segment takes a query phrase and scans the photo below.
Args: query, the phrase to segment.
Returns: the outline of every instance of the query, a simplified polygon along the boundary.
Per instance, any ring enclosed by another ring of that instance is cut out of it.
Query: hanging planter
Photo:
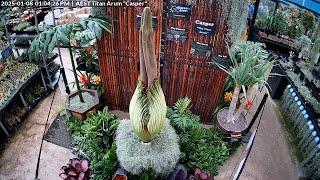
[[[84,89],[82,89],[81,92],[83,96],[85,102],[83,103],[82,104],[79,98],[78,93],[79,92],[74,92],[67,96],[67,105],[66,109],[70,112],[72,116],[83,120],[90,116],[90,112],[96,112],[97,108],[99,104],[99,98],[98,94],[96,90]]]

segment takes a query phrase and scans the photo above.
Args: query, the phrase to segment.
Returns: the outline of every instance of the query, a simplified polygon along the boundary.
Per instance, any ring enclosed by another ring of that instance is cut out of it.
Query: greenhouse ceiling
[[[308,9],[309,10],[316,14],[315,15],[319,16],[320,14],[320,0],[280,0],[283,2],[288,2],[296,5],[302,8]]]

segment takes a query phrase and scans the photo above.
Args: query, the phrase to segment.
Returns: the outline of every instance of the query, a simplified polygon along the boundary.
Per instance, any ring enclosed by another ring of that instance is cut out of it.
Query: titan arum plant
[[[265,73],[272,65],[272,61],[268,61],[268,52],[263,49],[264,45],[260,43],[256,43],[248,41],[237,41],[232,47],[229,51],[229,56],[232,63],[231,67],[229,69],[219,64],[217,65],[230,76],[233,82],[234,88],[233,97],[228,110],[227,119],[226,118],[227,123],[233,123],[238,120],[246,105],[247,106],[251,106],[253,101],[254,90],[254,86],[258,83],[265,82]],[[238,102],[241,89],[242,89],[245,96],[245,101],[244,99],[237,110],[237,102]]]
[[[75,81],[80,102],[84,103],[84,100],[81,91],[79,82],[76,71],[72,49],[72,47],[77,45],[72,44],[71,40],[75,40],[80,43],[80,46],[85,47],[89,45],[92,40],[101,38],[103,30],[105,30],[110,33],[112,33],[111,28],[112,30],[112,22],[111,18],[103,16],[89,16],[91,17],[81,20],[77,23],[58,25],[43,32],[39,34],[39,36],[33,40],[30,47],[28,51],[29,59],[34,59],[37,61],[41,60],[51,53],[55,47],[57,43],[61,43],[68,48],[71,60]]]
[[[160,132],[163,127],[164,122],[166,117],[167,109],[164,94],[161,87],[159,77],[159,72],[157,68],[157,63],[153,44],[153,40],[152,17],[150,8],[146,7],[143,12],[141,22],[141,27],[139,33],[139,40],[140,72],[140,77],[139,75],[137,86],[129,105],[129,112],[132,125],[133,129],[138,136],[143,142],[148,143]]]

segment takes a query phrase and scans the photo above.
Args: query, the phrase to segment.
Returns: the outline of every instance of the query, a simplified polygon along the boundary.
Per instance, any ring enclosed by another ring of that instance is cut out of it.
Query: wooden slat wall
[[[174,20],[166,17],[166,3],[161,0],[148,0],[149,4],[154,15],[158,17],[158,27],[154,37],[156,52],[159,62],[160,60],[160,42],[162,46],[161,50],[163,55],[161,59],[162,66],[161,71],[162,85],[166,98],[167,104],[170,106],[180,98],[187,96],[191,98],[193,102],[192,110],[201,116],[204,123],[211,123],[211,117],[212,113],[215,108],[223,90],[223,85],[226,74],[210,63],[212,57],[203,57],[190,55],[191,44],[194,41],[213,44],[213,54],[226,54],[224,39],[226,32],[226,28],[225,23],[219,22],[220,7],[215,3],[210,6],[205,0],[198,0],[197,5],[192,8],[192,13],[190,21],[182,20]],[[135,88],[139,72],[138,41],[138,30],[135,25],[136,15],[141,13],[143,8],[109,8],[106,13],[117,20],[113,36],[105,34],[102,40],[98,42],[98,48],[101,72],[105,93],[106,104],[113,109],[118,109],[127,111],[130,100]],[[164,40],[166,31],[171,26],[175,27],[186,28],[190,31],[188,41],[183,44]],[[193,31],[194,27],[194,23],[196,19],[209,22],[215,22],[217,26],[213,37],[199,35]],[[185,0],[180,0],[179,3],[185,3]]]
[[[212,114],[217,104],[222,92],[226,75],[225,73],[210,63],[212,57],[207,57],[192,55],[190,53],[191,46],[193,41],[196,41],[213,45],[213,54],[226,54],[225,43],[224,39],[226,32],[226,27],[224,22],[220,22],[220,12],[221,7],[214,3],[211,5],[206,1],[202,0],[198,0],[197,5],[192,7],[192,13],[189,21],[172,19],[166,16],[163,17],[165,22],[163,27],[165,31],[171,27],[185,28],[189,30],[188,40],[184,43],[169,41],[164,41],[165,36],[162,36],[164,45],[163,48],[164,55],[162,60],[163,68],[162,77],[163,81],[162,85],[166,98],[167,103],[170,107],[180,98],[187,96],[192,99],[192,109],[196,114],[200,115],[204,123],[212,123]],[[208,36],[200,35],[194,31],[194,24],[197,19],[206,22],[213,22],[217,25],[214,36]],[[185,0],[180,0],[179,3],[185,3]]]
[[[98,49],[100,62],[100,69],[105,92],[105,99],[106,103],[110,108],[114,109],[127,110],[132,95],[135,89],[139,72],[139,64],[138,43],[139,31],[136,27],[136,16],[141,14],[143,10],[143,7],[115,7],[113,8],[107,8],[107,14],[116,20],[114,32],[114,35],[104,34],[102,40],[98,42]],[[159,19],[157,30],[154,35],[155,47],[156,54],[159,60],[161,32],[162,26],[161,20],[162,18],[162,0],[149,0],[148,2],[154,16],[155,16]]]

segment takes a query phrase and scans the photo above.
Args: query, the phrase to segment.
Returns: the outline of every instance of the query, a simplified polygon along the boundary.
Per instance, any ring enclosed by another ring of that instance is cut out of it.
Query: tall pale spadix
[[[149,142],[160,132],[163,127],[164,122],[166,117],[167,108],[164,95],[160,85],[158,69],[157,68],[158,65],[156,60],[153,43],[152,17],[150,8],[146,7],[143,12],[141,22],[141,27],[139,33],[139,45],[140,67],[140,74],[135,92],[134,93],[129,106],[129,112],[132,125],[134,130],[140,139],[144,142]]]

